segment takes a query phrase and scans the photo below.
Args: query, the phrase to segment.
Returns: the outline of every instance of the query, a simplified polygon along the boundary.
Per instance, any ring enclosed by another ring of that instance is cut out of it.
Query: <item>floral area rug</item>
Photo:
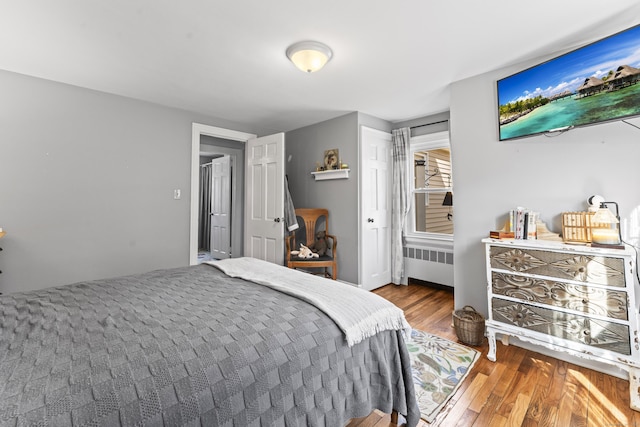
[[[406,344],[411,358],[413,380],[422,418],[430,423],[434,420],[438,413],[458,388],[469,372],[481,353],[476,350],[440,337],[414,329],[411,335],[411,340]]]

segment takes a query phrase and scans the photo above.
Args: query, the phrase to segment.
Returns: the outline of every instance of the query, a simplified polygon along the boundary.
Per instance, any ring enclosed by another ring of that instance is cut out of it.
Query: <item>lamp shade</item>
[[[596,212],[592,218],[592,222],[605,224],[609,226],[619,223],[619,221],[613,213],[605,206],[601,206]]]
[[[443,206],[453,206],[453,197],[452,192],[446,192],[442,205]]]
[[[319,42],[311,41],[304,41],[292,45],[287,49],[286,54],[287,56],[297,68],[305,72],[310,73],[320,70],[332,57],[332,52],[329,47]]]
[[[601,203],[600,207],[593,216],[591,220],[592,224],[591,235],[592,233],[592,243],[603,245],[619,245],[621,242],[619,226],[619,219],[606,207],[604,203]]]

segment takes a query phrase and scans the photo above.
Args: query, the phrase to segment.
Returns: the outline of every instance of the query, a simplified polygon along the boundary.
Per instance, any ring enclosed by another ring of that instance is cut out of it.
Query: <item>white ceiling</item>
[[[301,0],[0,0],[0,65],[2,69],[197,112],[238,123],[245,130],[262,134],[291,130],[357,110],[392,122],[405,120],[449,110],[449,83],[534,58],[544,59],[640,23],[640,3],[636,0],[527,0],[328,0],[312,2]],[[302,73],[287,60],[284,52],[289,45],[300,40],[318,40],[333,48],[334,58],[323,70],[312,74]]]

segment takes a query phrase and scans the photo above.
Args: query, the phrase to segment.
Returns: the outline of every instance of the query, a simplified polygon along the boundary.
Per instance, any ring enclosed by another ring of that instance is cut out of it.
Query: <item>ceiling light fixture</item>
[[[332,57],[332,51],[328,46],[322,43],[313,41],[303,41],[291,45],[286,51],[287,56],[297,68],[305,72],[310,73],[320,70]]]

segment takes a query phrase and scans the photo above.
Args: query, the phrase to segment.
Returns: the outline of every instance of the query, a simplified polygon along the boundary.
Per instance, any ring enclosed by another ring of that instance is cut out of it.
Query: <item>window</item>
[[[410,145],[411,154],[409,158],[412,163],[409,168],[411,174],[409,182],[413,184],[409,226],[409,233],[416,236],[449,239],[453,236],[452,176],[450,146],[448,132],[440,132],[411,138]]]

